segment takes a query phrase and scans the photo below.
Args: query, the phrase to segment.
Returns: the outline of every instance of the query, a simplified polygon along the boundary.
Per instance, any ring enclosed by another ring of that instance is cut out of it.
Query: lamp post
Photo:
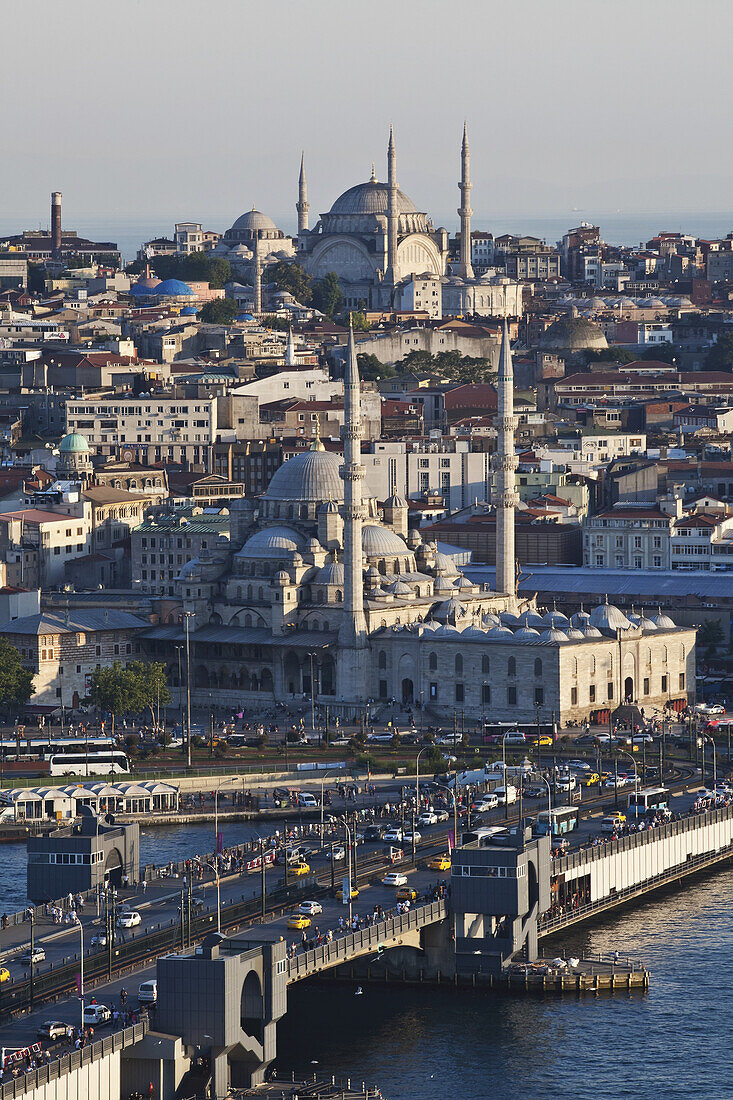
[[[215,876],[217,895],[217,932],[221,933],[221,909],[220,886],[220,875],[218,865],[218,859],[215,857],[214,863],[206,863],[205,865],[211,868]]]
[[[29,907],[26,912],[30,919],[31,926],[30,941],[30,978],[29,1001],[31,1007],[33,1007],[34,1001],[34,972],[35,962],[34,958],[35,946],[35,936],[34,932],[35,924],[35,912],[33,908]]]
[[[351,830],[346,820],[346,816],[344,816],[343,823],[347,836],[348,841],[347,852],[347,876],[348,890],[349,920],[349,926],[352,922],[352,880],[351,876],[352,856],[352,851]]]
[[[425,750],[429,746],[426,746],[418,751],[416,758],[416,803],[419,809],[419,780],[420,776],[419,769],[419,761],[420,757]]]
[[[709,735],[701,734],[698,740],[701,750],[701,781],[705,784],[705,762],[706,764],[705,749],[706,743],[711,743],[713,747],[713,772],[714,788],[717,787],[717,766],[715,750],[715,740]]]
[[[327,771],[322,776],[320,780],[321,786],[321,798],[320,829],[320,836],[321,846],[323,846],[324,834],[324,785],[325,779],[331,776],[331,772]]]
[[[190,649],[189,620],[192,614],[191,612],[184,612],[185,622],[186,654],[186,719],[187,729],[186,744],[187,768],[191,768],[191,691],[190,668]]]
[[[552,838],[552,790],[548,779],[540,772],[538,772],[538,776],[547,787],[548,793],[548,830],[551,840]]]
[[[310,663],[310,675],[311,715],[311,729],[313,734],[315,734],[315,691],[314,668],[314,652],[310,650],[308,654]]]
[[[179,720],[181,731],[182,749],[183,751],[184,731],[184,716],[183,695],[182,672],[182,653],[185,647],[181,645],[175,645],[175,649],[177,653],[178,669],[178,684],[179,706]]]
[[[79,922],[80,942],[80,985],[81,1023],[80,1034],[83,1034],[84,1024],[84,1010],[85,1006],[84,997],[84,942],[83,925],[80,918]]]
[[[622,749],[618,749],[618,753],[619,752],[629,757],[634,767],[635,781],[635,801],[638,794],[638,770],[636,761],[632,753]],[[638,804],[637,807],[638,810]]]
[[[508,804],[509,806],[506,769],[506,737],[510,734],[507,732],[502,735],[502,751],[503,773],[504,794],[505,802],[505,820],[508,820]]]

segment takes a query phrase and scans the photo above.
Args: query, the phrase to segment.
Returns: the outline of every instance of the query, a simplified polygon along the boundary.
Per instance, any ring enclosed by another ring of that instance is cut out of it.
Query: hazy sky
[[[64,191],[64,222],[71,227],[88,215],[131,215],[217,220],[222,229],[253,203],[292,228],[300,148],[306,153],[312,224],[344,188],[368,178],[372,159],[383,179],[389,121],[397,134],[399,183],[416,204],[455,229],[461,128],[466,116],[471,140],[474,209],[485,224],[493,214],[527,216],[583,211],[731,211],[733,67],[730,62],[732,0],[262,0],[37,0],[33,3],[0,0],[4,43],[0,75],[3,169],[0,179],[0,225],[24,216],[30,224],[47,224],[49,191]]]

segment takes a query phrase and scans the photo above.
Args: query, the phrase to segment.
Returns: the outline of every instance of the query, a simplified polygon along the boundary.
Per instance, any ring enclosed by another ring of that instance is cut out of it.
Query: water
[[[651,901],[594,927],[569,932],[554,942],[570,950],[611,951],[617,949],[643,961],[652,971],[648,993],[573,997],[509,996],[462,990],[364,985],[364,995],[356,998],[352,986],[296,986],[289,991],[289,1012],[279,1026],[280,1069],[305,1073],[318,1069],[378,1086],[387,1100],[444,1100],[448,1097],[537,1100],[556,1094],[583,1100],[617,1100],[653,1096],[723,1100],[733,1095],[730,1073],[731,1014],[733,1010],[733,870],[728,870]]]
[[[213,822],[189,825],[140,828],[140,866],[151,864],[161,865],[171,860],[175,861],[198,854],[212,853],[215,847],[214,826]],[[5,843],[0,846],[0,912],[12,913],[24,908],[27,903],[26,894],[26,844],[22,843]],[[220,822],[220,830],[223,834],[225,847],[233,846],[259,836],[259,829],[245,823]],[[268,831],[273,831],[282,824],[274,821],[268,825]]]

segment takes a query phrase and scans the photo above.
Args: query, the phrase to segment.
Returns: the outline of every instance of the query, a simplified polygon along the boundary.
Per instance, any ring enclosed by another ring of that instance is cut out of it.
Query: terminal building
[[[121,886],[125,877],[131,882],[137,881],[139,870],[139,828],[137,824],[117,825],[111,816],[101,821],[89,806],[80,806],[78,823],[57,829],[45,835],[29,836],[27,843],[28,860],[27,869],[27,896],[36,904],[56,900],[70,893],[83,893],[102,885]]]

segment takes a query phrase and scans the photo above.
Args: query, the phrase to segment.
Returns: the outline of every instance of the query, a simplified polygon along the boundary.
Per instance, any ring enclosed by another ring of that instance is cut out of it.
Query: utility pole
[[[190,647],[189,624],[190,612],[185,612],[186,659],[186,700],[187,710],[186,714],[187,722],[186,751],[187,749],[187,767],[191,768],[191,692],[190,669]]]

